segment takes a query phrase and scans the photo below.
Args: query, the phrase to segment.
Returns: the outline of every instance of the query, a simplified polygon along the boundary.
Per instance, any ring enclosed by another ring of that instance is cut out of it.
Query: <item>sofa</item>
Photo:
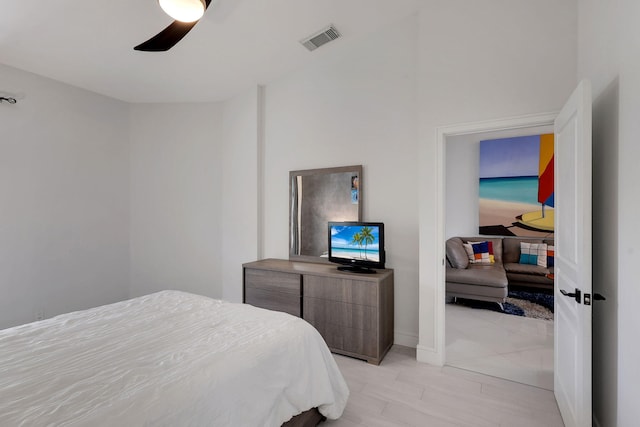
[[[553,290],[553,257],[554,241],[550,239],[511,237],[452,237],[446,241],[446,294],[449,299],[461,298],[495,302],[502,306],[508,294],[509,287],[532,287]],[[477,252],[470,252],[470,247]]]

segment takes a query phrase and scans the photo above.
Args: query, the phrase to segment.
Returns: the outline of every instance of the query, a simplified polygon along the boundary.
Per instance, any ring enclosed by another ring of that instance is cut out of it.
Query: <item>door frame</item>
[[[439,251],[442,261],[437,263],[436,278],[437,282],[436,291],[434,334],[435,338],[435,350],[430,362],[443,366],[446,361],[445,348],[446,350],[445,297],[446,293],[445,274],[446,253],[445,249],[446,241],[445,237],[446,213],[446,146],[447,138],[456,136],[487,132],[506,131],[541,126],[553,126],[559,112],[550,112],[499,119],[437,127],[436,130],[437,172],[436,170],[437,209],[436,233]]]

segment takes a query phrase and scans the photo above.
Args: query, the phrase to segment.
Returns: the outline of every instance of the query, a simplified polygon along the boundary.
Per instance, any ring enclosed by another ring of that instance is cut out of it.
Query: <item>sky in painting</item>
[[[359,246],[357,243],[353,242],[353,237],[356,233],[360,232],[363,227],[361,226],[331,226],[331,246],[334,248],[358,248]],[[367,249],[377,249],[379,246],[379,227],[375,226],[370,226],[372,235],[374,238],[374,242],[367,244]]]
[[[480,178],[520,177],[525,176],[537,176],[538,172],[540,136],[538,135],[529,136],[488,140],[480,141]]]

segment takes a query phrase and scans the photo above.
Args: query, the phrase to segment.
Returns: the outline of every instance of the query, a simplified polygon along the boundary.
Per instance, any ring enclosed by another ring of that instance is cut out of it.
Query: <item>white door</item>
[[[591,118],[592,110],[591,87],[589,81],[582,80],[555,120],[555,267],[555,304],[554,341],[555,347],[554,392],[566,427],[587,427],[592,425],[591,375],[592,315],[592,305],[591,190]]]

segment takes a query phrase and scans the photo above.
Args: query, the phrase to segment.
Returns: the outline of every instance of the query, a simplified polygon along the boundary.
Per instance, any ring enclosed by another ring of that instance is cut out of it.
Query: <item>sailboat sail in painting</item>
[[[527,236],[551,237],[553,233],[554,213],[554,160],[553,156],[554,134],[528,136],[480,141],[480,175],[479,232],[486,235]]]
[[[540,151],[538,183],[538,202],[547,206],[554,207],[554,134],[546,134],[540,136]]]

